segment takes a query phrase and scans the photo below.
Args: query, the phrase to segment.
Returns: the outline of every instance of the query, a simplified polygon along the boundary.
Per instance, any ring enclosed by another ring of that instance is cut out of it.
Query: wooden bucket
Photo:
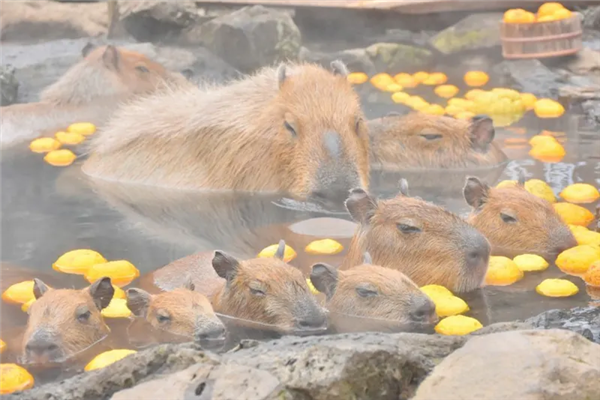
[[[525,23],[509,23],[501,22],[500,30],[503,54],[504,58],[511,59],[547,58],[574,54],[581,50],[582,46],[582,37],[581,14],[574,12],[570,18],[556,21]]]

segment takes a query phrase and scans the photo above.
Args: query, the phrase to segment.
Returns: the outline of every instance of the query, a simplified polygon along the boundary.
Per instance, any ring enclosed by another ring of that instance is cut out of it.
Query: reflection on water
[[[56,168],[45,164],[39,155],[30,153],[25,149],[2,153],[1,173],[2,191],[2,291],[12,284],[38,276],[52,287],[83,287],[88,284],[81,276],[61,274],[50,269],[52,262],[63,253],[77,248],[90,248],[98,251],[109,260],[125,259],[131,261],[143,275],[191,253],[219,249],[241,258],[253,257],[262,249],[283,239],[298,252],[298,257],[290,263],[300,268],[308,276],[309,266],[322,260],[336,266],[344,256],[347,250],[334,256],[314,256],[304,252],[305,246],[312,241],[326,237],[334,238],[348,248],[355,225],[346,214],[324,212],[322,207],[270,196],[226,193],[189,193],[146,187],[135,187],[103,182],[90,183],[79,172],[81,160],[66,168]],[[577,116],[566,116],[556,121],[544,121],[526,117],[515,127],[497,130],[497,138],[512,161],[497,168],[475,171],[406,172],[401,174],[381,174],[373,177],[371,191],[383,197],[396,195],[400,176],[408,178],[411,194],[435,202],[461,214],[469,210],[461,195],[466,175],[477,175],[492,185],[503,179],[516,179],[522,170],[527,178],[538,178],[547,181],[556,195],[567,185],[578,182],[600,185],[600,138],[597,133],[579,131]],[[522,281],[507,287],[491,287],[461,296],[471,306],[468,314],[478,319],[485,325],[495,322],[526,318],[549,309],[570,307],[587,304],[591,298],[579,278],[565,276],[553,265],[547,271],[527,274]],[[527,140],[544,129],[554,132],[568,153],[561,162],[545,163],[530,158]],[[26,321],[26,314],[17,306],[2,303],[0,338],[15,338],[1,360],[9,360],[19,346],[18,335]],[[111,339],[100,344],[112,348],[142,348],[151,344],[154,340],[146,341],[130,327],[130,320],[108,320],[112,332]],[[581,292],[567,299],[544,298],[535,292],[535,286],[547,278],[566,278],[578,285]],[[228,341],[220,350],[226,350],[236,339],[250,337],[262,339],[278,336],[274,329],[265,329],[229,320],[227,326],[229,330]],[[351,317],[346,330],[352,330],[367,322]]]

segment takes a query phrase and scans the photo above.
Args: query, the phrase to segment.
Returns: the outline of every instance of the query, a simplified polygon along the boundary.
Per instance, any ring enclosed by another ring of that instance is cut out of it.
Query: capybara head
[[[430,115],[421,113],[413,113],[406,115],[389,115],[380,119],[369,122],[371,141],[371,148],[372,166],[386,170],[403,169],[426,169],[459,168],[494,166],[506,161],[507,157],[497,144],[493,142],[495,131],[492,120],[486,116],[477,116],[470,120],[461,120],[444,116]]]
[[[132,95],[149,93],[153,91],[165,82],[180,83],[186,81],[184,75],[166,70],[163,66],[151,60],[143,54],[110,45],[98,47],[88,44],[82,51],[84,59],[72,67],[55,83],[44,90],[40,96],[40,100],[54,103],[58,105],[72,104],[77,105],[89,103],[102,97],[125,99]]]
[[[561,219],[549,202],[530,193],[523,186],[523,177],[515,187],[492,188],[475,177],[468,177],[464,189],[464,196],[467,203],[473,208],[467,220],[487,237],[492,246],[492,254],[513,257],[520,254],[538,254],[550,262],[554,262],[558,254],[567,249],[577,245],[576,241],[569,228]]]
[[[336,326],[335,321],[344,317],[359,317],[352,323],[360,330],[368,330],[382,325],[398,331],[411,331],[418,332],[431,331],[438,320],[435,310],[435,305],[407,276],[396,270],[366,263],[348,269],[339,271],[335,268],[323,263],[313,265],[310,278],[315,288],[326,295],[328,308],[332,320]]]
[[[215,251],[212,263],[214,268],[218,275],[226,280],[224,286],[213,298],[213,306],[216,312],[225,315],[260,324],[270,325],[269,329],[283,331],[317,330],[326,328],[327,324],[326,311],[319,305],[311,292],[301,271],[287,264],[282,260],[285,244],[282,239],[276,256],[272,258],[259,258],[241,261],[222,251]]]
[[[305,65],[300,67],[290,68],[284,64],[279,67],[278,72],[279,91],[274,102],[276,115],[265,116],[279,126],[279,130],[282,162],[291,178],[290,191],[298,195],[329,199],[343,196],[353,187],[367,188],[369,181],[368,134],[358,96],[347,79],[348,72],[343,62],[335,61],[331,64],[332,72],[315,65]]]
[[[27,326],[23,339],[23,355],[25,362],[37,363],[54,362],[59,362],[85,349],[104,338],[109,333],[109,329],[104,322],[100,311],[109,305],[114,293],[110,278],[105,277],[98,280],[87,288],[81,290],[67,289],[52,289],[38,279],[34,279],[34,293],[36,301],[32,303],[28,311],[29,315]]]
[[[407,183],[403,178],[399,195],[389,200],[379,200],[371,196],[361,189],[354,189],[346,201],[346,206],[351,215],[359,224],[357,231],[351,242],[349,253],[342,267],[346,269],[358,263],[364,251],[368,251],[372,257],[374,264],[401,271],[418,285],[437,284],[444,286],[455,292],[466,292],[480,287],[487,271],[490,252],[490,245],[482,234],[458,216],[441,207],[415,197],[409,197]]]
[[[215,314],[209,300],[203,295],[194,291],[194,284],[190,282],[185,288],[178,288],[171,291],[152,295],[142,289],[131,288],[126,291],[128,308],[138,317],[144,318],[148,323],[156,329],[184,337],[193,338],[200,342],[209,341],[219,341],[225,338],[225,327]]]

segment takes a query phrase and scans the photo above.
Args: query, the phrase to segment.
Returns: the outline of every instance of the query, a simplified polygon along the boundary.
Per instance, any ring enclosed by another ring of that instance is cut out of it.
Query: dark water
[[[345,213],[328,213],[295,203],[290,200],[257,195],[236,195],[228,193],[183,193],[140,187],[91,185],[80,172],[81,159],[66,168],[53,167],[43,162],[43,155],[30,153],[25,143],[21,148],[2,153],[1,167],[2,223],[1,237],[2,291],[15,282],[39,277],[52,286],[82,288],[88,284],[81,276],[62,274],[52,270],[51,265],[62,254],[70,250],[89,248],[100,252],[108,260],[128,259],[144,274],[194,252],[222,249],[242,258],[251,258],[265,247],[283,239],[299,253],[291,263],[306,272],[314,262],[323,261],[336,265],[346,253],[333,256],[310,256],[302,251],[310,241],[327,237],[339,240],[347,249],[354,227]],[[512,161],[500,168],[456,173],[431,171],[415,175],[403,174],[409,181],[411,193],[443,205],[455,212],[465,214],[469,209],[460,194],[465,174],[478,175],[493,184],[505,179],[516,179],[522,170],[528,178],[538,178],[548,182],[556,195],[569,184],[583,181],[600,187],[600,132],[583,132],[578,115],[566,115],[556,120],[539,120],[531,115],[506,129],[498,128],[496,138]],[[522,281],[507,287],[491,287],[462,296],[472,308],[468,314],[480,320],[483,324],[527,318],[546,310],[584,305],[591,300],[580,278],[564,276],[554,265],[542,273],[527,273]],[[527,140],[544,129],[553,131],[566,148],[567,155],[560,163],[545,163],[530,158]],[[579,294],[565,299],[546,298],[535,293],[535,286],[549,277],[570,279],[580,287]],[[16,306],[2,303],[1,337],[15,336],[26,322],[26,315]],[[371,191],[385,197],[395,195],[400,175],[379,175],[374,177]],[[108,320],[114,336],[127,335],[128,321]],[[386,108],[367,104],[365,108],[369,118],[381,115]],[[586,206],[593,211],[594,204]],[[136,287],[135,280],[129,287]]]

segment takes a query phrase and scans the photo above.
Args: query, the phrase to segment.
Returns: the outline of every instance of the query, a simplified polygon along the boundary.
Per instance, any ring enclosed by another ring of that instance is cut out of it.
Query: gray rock
[[[302,61],[311,62],[319,64],[326,68],[330,68],[330,63],[335,60],[339,60],[343,61],[351,72],[363,72],[369,75],[375,74],[376,70],[375,66],[371,59],[367,53],[366,49],[350,49],[332,53],[316,52],[311,51],[304,47],[303,46],[299,54],[299,60]]]
[[[474,50],[485,49],[500,46],[501,42],[500,37],[499,23],[502,19],[502,13],[476,13],[468,16],[454,25],[440,32],[430,39],[431,46],[444,54],[451,54],[467,50]]]
[[[367,47],[366,52],[374,63],[378,71],[384,70],[393,73],[414,69],[420,69],[429,65],[433,62],[434,56],[432,52],[428,49],[405,44],[395,43],[377,43]]]
[[[600,344],[600,307],[588,306],[590,307],[580,307],[567,310],[551,310],[531,318],[525,321],[536,328],[549,329],[566,329],[580,334],[593,342]]]
[[[15,69],[11,65],[0,65],[0,106],[6,106],[15,103],[17,99],[18,91],[19,87],[19,83],[15,76]]]
[[[596,83],[600,85],[600,51],[593,50],[589,48],[584,48],[565,63],[564,67],[575,74],[586,75]]]
[[[572,332],[561,330],[525,331],[499,333],[473,338],[439,364],[419,388],[413,400],[431,400],[435,399],[454,400],[480,399],[485,400],[563,400],[585,400],[597,398],[600,391],[600,346],[586,340],[581,336]]]
[[[301,35],[299,30],[288,13],[259,6],[241,8],[230,14],[216,18],[199,26],[195,26],[181,34],[189,44],[201,44],[233,66],[243,72],[249,72],[281,61],[297,59],[301,44]]]
[[[595,30],[600,31],[600,5],[595,7],[590,7],[583,12],[583,24],[582,24],[585,29]]]
[[[582,107],[585,117],[586,121],[589,123],[591,128],[596,128],[600,127],[600,100],[589,100],[582,103]]]
[[[507,85],[519,91],[532,93],[539,97],[558,98],[558,87],[566,84],[567,80],[560,75],[552,71],[539,61],[535,59],[528,60],[503,61],[494,68],[494,72],[500,79],[503,85]]]

